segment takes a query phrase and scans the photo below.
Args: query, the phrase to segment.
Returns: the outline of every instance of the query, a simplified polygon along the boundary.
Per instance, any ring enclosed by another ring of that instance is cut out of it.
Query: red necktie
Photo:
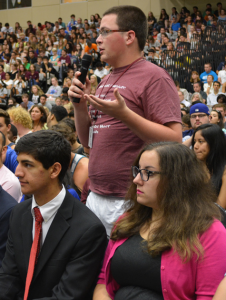
[[[29,289],[32,279],[34,271],[35,265],[37,262],[38,257],[40,250],[40,244],[42,229],[42,224],[43,220],[42,216],[38,207],[35,207],[34,209],[35,221],[35,234],[31,250],[30,254],[28,270],[26,279],[26,283],[24,296],[24,300],[27,300]]]

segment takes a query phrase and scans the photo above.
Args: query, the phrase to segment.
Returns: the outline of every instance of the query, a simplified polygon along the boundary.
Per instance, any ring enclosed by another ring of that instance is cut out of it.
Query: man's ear
[[[131,45],[134,41],[136,37],[136,35],[134,31],[132,30],[131,30],[127,32],[126,39],[126,43],[127,45]]]
[[[8,133],[11,129],[11,125],[10,123],[7,127],[7,131]]]
[[[62,167],[60,163],[59,162],[55,162],[49,169],[50,174],[50,178],[53,179],[57,178],[59,175],[62,169]]]

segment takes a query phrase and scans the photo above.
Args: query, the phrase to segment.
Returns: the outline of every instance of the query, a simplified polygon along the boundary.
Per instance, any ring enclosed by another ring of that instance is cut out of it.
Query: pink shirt
[[[199,237],[204,250],[204,260],[201,256],[197,261],[195,256],[187,263],[183,263],[178,254],[172,250],[162,252],[161,265],[161,281],[164,300],[211,300],[219,284],[223,278],[226,271],[226,230],[219,220],[215,220],[208,230]],[[98,284],[105,284],[110,297],[113,299],[116,292],[120,287],[112,277],[110,270],[111,259],[119,246],[127,240],[123,239],[115,242],[110,240],[106,251],[103,266],[99,277]]]
[[[2,166],[0,169],[0,184],[4,190],[10,194],[17,202],[19,202],[22,196],[20,183],[17,177],[4,165],[2,165]]]

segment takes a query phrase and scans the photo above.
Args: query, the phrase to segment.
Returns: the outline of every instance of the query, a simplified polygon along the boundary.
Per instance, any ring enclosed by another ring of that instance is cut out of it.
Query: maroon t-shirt
[[[71,63],[70,57],[68,55],[65,57],[61,56],[59,59],[59,60],[61,63],[62,64],[66,64],[66,63],[70,65]]]
[[[90,150],[89,171],[89,177],[91,182],[90,189],[97,194],[118,197],[124,197],[128,188],[131,167],[135,159],[145,143],[126,126],[122,122],[99,111],[97,116],[97,120],[94,127],[93,142],[93,146]],[[167,72],[163,69],[145,60],[142,60],[135,63],[111,88],[105,97],[105,101],[110,101],[115,99],[113,92],[117,86],[119,92],[125,100],[127,106],[136,113],[145,118],[156,123],[163,124],[170,122],[181,122],[180,102],[174,82]],[[99,85],[96,92],[96,97],[103,98],[109,88],[123,72],[127,67],[114,69],[112,73],[104,78]],[[94,116],[95,110],[91,105],[90,109],[91,117]]]

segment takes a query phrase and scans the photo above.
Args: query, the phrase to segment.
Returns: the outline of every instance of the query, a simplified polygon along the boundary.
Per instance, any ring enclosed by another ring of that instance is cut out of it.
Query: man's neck
[[[60,184],[59,183],[57,178],[57,181],[52,184],[47,186],[46,189],[42,189],[42,191],[38,191],[38,193],[34,193],[34,197],[36,202],[39,206],[42,206],[46,204],[52,200],[60,193],[62,189],[62,185]]]
[[[118,68],[127,66],[131,64],[135,61],[142,57],[141,53],[137,53],[136,55],[128,55],[128,56],[118,60],[116,63],[112,63],[112,67],[114,68]]]
[[[26,128],[25,129],[22,125],[20,126],[21,125],[17,126],[18,134],[20,138],[24,136],[25,135],[30,132],[30,129]]]
[[[5,136],[6,138],[6,146],[10,144],[12,142],[7,138],[9,137]]]

